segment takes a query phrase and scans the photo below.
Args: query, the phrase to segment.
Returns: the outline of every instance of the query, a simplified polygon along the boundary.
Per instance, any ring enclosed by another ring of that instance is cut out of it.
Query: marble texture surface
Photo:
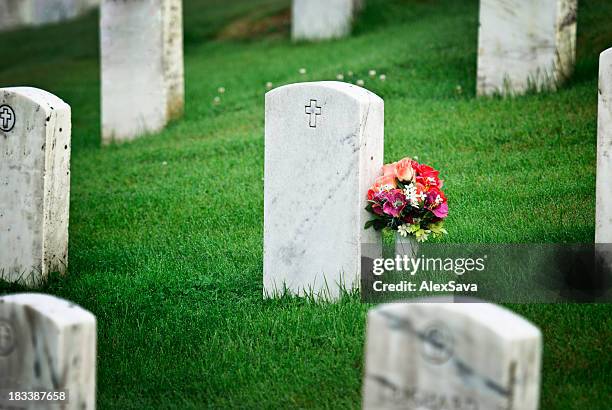
[[[596,220],[595,243],[606,244],[612,243],[612,47],[600,53],[599,68],[598,101],[597,157],[596,188]]]
[[[477,75],[477,95],[501,94],[506,95],[518,95],[530,90],[554,89],[573,72],[575,57],[577,0],[481,0]]]
[[[340,38],[350,34],[355,7],[361,7],[361,0],[293,0],[292,7],[292,39],[297,40],[323,40],[335,38]]]
[[[101,8],[100,30],[101,50],[101,97],[102,143],[119,142],[128,140],[163,129],[169,120],[180,117],[183,113],[184,101],[183,32],[182,23],[182,0],[103,0]]]
[[[367,322],[367,334],[363,396],[363,409],[422,409],[426,408],[534,410],[538,408],[539,398],[542,339],[540,330],[521,317],[501,307],[486,303],[397,303],[380,305],[369,312]]]
[[[6,280],[31,285],[37,284],[51,272],[64,273],[67,265],[70,184],[71,118],[70,106],[57,97],[43,90],[25,87],[0,88],[0,277]]]
[[[20,403],[0,401],[0,409],[3,405],[30,409],[95,410],[96,400],[96,319],[91,313],[69,302],[52,296],[41,294],[17,294],[0,297],[0,391],[41,391],[54,392],[67,391],[69,399],[67,403],[34,402]]]
[[[100,0],[4,0],[0,2],[0,31],[5,30],[14,29],[27,26],[35,26],[59,22],[75,18],[87,13],[100,4]]]
[[[373,230],[363,230],[364,223],[369,217],[365,210],[367,190],[381,171],[383,156],[384,103],[378,96],[360,87],[340,82],[293,83],[266,93],[265,114],[264,246],[264,295],[272,296],[286,288],[292,293],[301,295],[310,294],[323,298],[334,299],[339,296],[341,286],[349,289],[358,286],[362,255],[361,243],[377,244],[371,252],[380,254],[380,235]]]

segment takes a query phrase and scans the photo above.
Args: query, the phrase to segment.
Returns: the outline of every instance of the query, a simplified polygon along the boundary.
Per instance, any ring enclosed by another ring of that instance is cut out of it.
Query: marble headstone
[[[596,220],[595,243],[612,244],[612,47],[600,53],[599,68],[598,106],[597,157],[596,187]]]
[[[41,294],[16,294],[0,298],[0,408],[8,408],[86,410],[95,409],[96,383],[96,318],[91,313],[69,302],[52,296]],[[37,401],[22,402],[10,401],[9,392],[32,392],[67,393],[67,397],[62,401]]]
[[[51,272],[64,273],[67,265],[70,178],[71,126],[71,107],[54,95],[39,89],[23,87],[11,88],[0,88],[0,278],[29,285],[36,285]]]
[[[540,384],[542,338],[540,330],[521,317],[499,306],[487,303],[430,303],[383,304],[371,310],[368,315],[363,401],[363,409],[391,409],[400,408],[409,410],[432,409],[483,409],[534,410],[538,408]]]
[[[360,6],[362,0],[293,0],[292,9],[292,39],[297,40],[321,40],[344,37],[350,34],[353,18],[355,11],[355,6]]]
[[[477,95],[501,94],[506,95],[518,95],[530,90],[554,89],[572,74],[575,58],[577,0],[481,0],[477,76]]]
[[[285,288],[293,294],[307,294],[330,299],[338,298],[342,287],[350,289],[358,285],[361,263],[361,243],[380,244],[380,235],[374,231],[362,229],[369,216],[365,210],[367,190],[377,177],[382,166],[383,154],[383,126],[384,104],[382,99],[365,89],[342,82],[293,83],[266,93],[265,113],[264,247],[264,295],[273,296]]]
[[[170,119],[179,118],[183,114],[184,100],[183,32],[182,23],[182,0],[103,0],[101,7],[100,35],[101,43],[101,73],[102,143],[119,142],[133,139],[144,134],[161,131]]]
[[[98,5],[100,0],[4,0],[0,2],[0,30],[14,29],[27,26],[35,26],[64,21],[78,17],[90,11]]]

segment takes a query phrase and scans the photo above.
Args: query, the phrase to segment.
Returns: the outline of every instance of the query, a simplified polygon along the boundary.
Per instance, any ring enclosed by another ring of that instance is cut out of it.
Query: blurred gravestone
[[[75,18],[85,14],[94,8],[99,4],[100,0],[4,0],[0,2],[0,30],[14,29],[26,26],[35,26],[59,22]]]
[[[365,209],[368,189],[380,172],[383,156],[383,119],[384,103],[378,96],[362,88],[342,82],[293,83],[266,93],[265,136],[264,230],[264,295],[273,296],[283,291],[285,285],[291,293],[333,299],[339,297],[342,286],[349,290],[358,285],[363,243],[376,244],[380,247],[380,235],[372,230],[364,230],[364,223],[369,218]]]
[[[577,0],[480,0],[480,18],[477,79],[477,95],[505,94],[510,95],[521,94],[529,90],[553,89],[570,76],[573,70],[575,57]]]
[[[45,91],[33,88],[18,87],[0,89],[0,279],[31,285],[37,284],[51,272],[64,272],[67,264],[70,179],[71,110],[69,106],[57,97]]]
[[[400,303],[381,305],[369,311],[367,323],[367,337],[363,397],[364,409],[501,409],[534,410],[538,408],[539,397],[542,338],[539,329],[521,317],[501,307],[486,303],[440,303],[424,300],[419,303]]]
[[[293,0],[292,13],[292,38],[295,40],[321,40],[344,37],[350,34],[353,18],[356,11],[356,7],[361,7],[362,0]]]
[[[96,382],[96,319],[91,313],[67,301],[43,294],[18,294],[0,297],[0,408],[14,409],[69,409],[89,410],[95,408]],[[39,393],[30,400],[23,396],[15,400],[15,392]]]
[[[183,112],[184,98],[182,0],[103,0],[101,10],[100,36],[101,40],[101,57],[102,139],[103,143],[130,140],[149,132],[156,132],[164,128],[168,121],[181,116]]]
[[[609,244],[612,243],[612,47],[601,53],[599,65],[598,106],[597,168],[596,178],[597,182],[596,209],[596,226],[595,243]]]

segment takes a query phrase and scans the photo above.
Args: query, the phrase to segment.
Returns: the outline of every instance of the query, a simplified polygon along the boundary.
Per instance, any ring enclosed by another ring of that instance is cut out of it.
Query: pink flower
[[[394,169],[396,178],[403,182],[412,182],[415,176],[415,171],[413,168],[412,163],[413,161],[409,158],[405,158],[395,163],[394,164]]]
[[[447,217],[448,213],[448,204],[445,202],[441,204],[436,208],[430,211],[435,215],[435,216],[442,219]]]
[[[383,211],[388,215],[394,217],[399,217],[404,208],[407,206],[406,198],[402,191],[398,189],[393,190],[389,191],[382,194],[386,200],[383,205]]]
[[[389,163],[391,164],[387,164],[383,165],[382,170],[383,177],[384,176],[395,176],[395,163]]]
[[[397,186],[396,179],[395,181],[395,176],[388,175],[384,175],[379,177],[375,180],[375,182],[373,186],[372,186],[370,190],[371,190],[375,193],[380,191],[384,188],[396,188]]]

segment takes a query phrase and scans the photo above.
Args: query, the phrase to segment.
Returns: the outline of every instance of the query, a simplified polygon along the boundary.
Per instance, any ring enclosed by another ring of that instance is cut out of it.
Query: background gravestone
[[[95,408],[96,383],[96,319],[91,313],[67,301],[43,294],[19,294],[0,297],[0,408],[57,409],[72,409],[87,410]],[[69,400],[61,402],[28,402],[28,408],[24,402],[9,401],[8,392],[35,392],[67,392]]]
[[[381,170],[383,155],[383,118],[384,104],[381,98],[362,88],[342,82],[293,83],[266,93],[264,213],[264,294],[273,295],[287,286],[289,291],[296,294],[312,293],[318,296],[336,298],[340,293],[340,285],[350,289],[357,284],[360,273],[361,243],[380,244],[380,235],[374,231],[362,229],[369,216],[365,210],[367,191]]]
[[[2,0],[0,3],[0,30],[14,29],[26,26],[34,26],[60,22],[78,17],[88,12],[97,6],[100,0]]]
[[[295,40],[320,40],[343,37],[350,34],[354,14],[356,11],[355,7],[361,7],[361,0],[293,0],[292,9],[292,38]]]
[[[539,398],[542,338],[539,329],[521,317],[501,307],[486,303],[401,303],[381,305],[369,311],[367,325],[367,336],[363,398],[364,409],[398,408],[407,409],[484,409],[533,410],[538,408]]]
[[[59,98],[45,91],[33,88],[19,87],[0,89],[0,278],[13,282],[19,282],[30,285],[36,284],[51,272],[64,273],[67,265],[70,176],[71,108]]]
[[[553,89],[572,74],[575,58],[577,0],[480,0],[480,17],[477,80],[477,95],[506,94],[520,94],[532,89]]]
[[[162,129],[169,120],[180,117],[183,113],[184,99],[182,0],[103,0],[101,10],[100,35],[101,40],[102,122],[102,143],[130,140],[149,132],[156,132]]]
[[[601,243],[608,244],[612,243],[612,129],[612,47],[601,53],[599,67],[598,104],[597,161],[596,184],[597,188],[596,203],[596,232],[595,243]]]

